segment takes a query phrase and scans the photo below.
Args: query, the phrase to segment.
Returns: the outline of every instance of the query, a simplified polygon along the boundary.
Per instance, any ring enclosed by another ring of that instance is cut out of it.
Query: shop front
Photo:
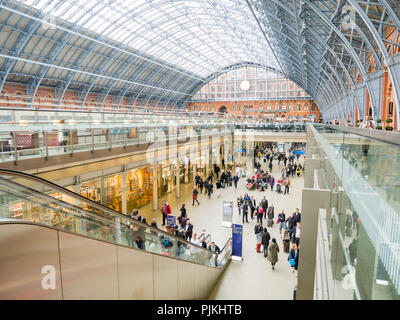
[[[105,199],[104,204],[108,207],[120,212],[122,212],[122,176],[121,174],[117,174],[115,175],[109,176],[104,178],[104,191]]]
[[[139,208],[151,202],[153,198],[153,166],[148,166],[143,168],[131,170],[127,172],[127,209],[130,213],[134,208]]]
[[[97,180],[93,180],[82,183],[82,184],[79,189],[79,194],[84,197],[96,202],[101,203],[101,179],[95,179]]]
[[[174,182],[174,175],[170,164],[167,164],[167,162],[162,162],[164,163],[160,163],[159,170],[160,170],[159,175],[160,184],[159,189],[159,195],[164,195],[174,190],[175,189]]]

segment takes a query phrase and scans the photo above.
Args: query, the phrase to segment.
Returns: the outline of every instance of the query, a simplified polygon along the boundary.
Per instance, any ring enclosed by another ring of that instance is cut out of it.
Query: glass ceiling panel
[[[269,66],[281,71],[268,43],[254,18],[246,1],[238,0],[178,0],[174,1],[166,0],[117,0],[111,1],[75,0],[21,0],[19,1],[45,11],[91,31],[102,34],[135,49],[151,54],[155,57],[194,73],[201,77],[205,77],[217,70],[240,61],[248,61]]]

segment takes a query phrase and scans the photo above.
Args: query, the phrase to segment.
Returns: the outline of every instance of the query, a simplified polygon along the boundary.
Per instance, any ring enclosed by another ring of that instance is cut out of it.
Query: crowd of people
[[[298,266],[300,241],[301,219],[301,214],[298,208],[291,214],[287,218],[283,209],[279,212],[275,222],[275,209],[274,204],[268,202],[267,196],[263,195],[261,200],[257,201],[254,196],[246,193],[237,197],[237,205],[238,213],[242,218],[242,223],[245,224],[249,223],[249,214],[251,220],[256,222],[254,228],[254,232],[256,236],[256,248],[257,252],[262,252],[270,263],[273,271],[278,260],[279,246],[276,238],[272,238],[267,228],[271,228],[276,224],[279,228],[279,232],[281,236],[283,251],[288,254],[288,260],[291,271],[297,274]],[[300,176],[304,171],[304,166],[300,163],[296,163],[294,159],[299,160],[299,155],[295,156],[293,151],[289,156],[282,154],[275,154],[269,149],[256,148],[254,155],[255,176],[251,178],[247,179],[247,190],[254,190],[265,191],[269,187],[271,191],[275,191],[281,194],[284,185],[284,194],[289,194],[290,186],[290,176]],[[282,175],[276,178],[272,175],[273,161],[274,159],[278,160],[278,165],[283,161],[283,166],[280,172]],[[269,171],[261,169],[261,157],[268,165]]]
[[[159,229],[156,219],[152,219],[150,225],[153,229],[149,229],[148,233],[145,226],[128,222],[124,229],[125,238],[128,246],[139,249],[154,251],[151,249],[158,245],[161,249],[161,255],[180,257],[187,249],[190,253],[188,258],[194,261],[201,261],[198,259],[210,259],[203,251],[202,258],[197,254],[202,251],[195,247],[198,246],[208,250],[212,253],[220,254],[221,250],[217,244],[213,241],[207,244],[204,235],[199,236],[194,230],[194,226],[188,216],[185,204],[181,204],[180,215],[177,220],[178,224],[166,224],[168,217],[172,212],[171,207],[167,200],[164,200],[160,210],[162,215],[162,230],[165,233],[158,233],[155,229]],[[133,209],[130,215],[131,218],[144,224],[148,224],[145,218],[139,213],[138,209]],[[186,243],[179,241],[174,241],[173,237],[169,237],[168,234],[181,239],[187,241],[197,246],[188,246]],[[213,264],[217,261],[215,256],[211,255]],[[145,247],[148,242],[149,247]]]
[[[256,251],[264,253],[264,257],[270,262],[273,270],[278,261],[279,245],[276,238],[272,238],[267,228],[273,228],[275,224],[278,226],[284,252],[288,254],[288,260],[292,271],[297,273],[300,241],[301,215],[298,208],[287,218],[283,209],[280,211],[275,220],[275,208],[273,203],[269,203],[267,199],[268,193],[261,194],[261,198],[258,202],[254,196],[246,193],[237,197],[237,208],[243,224],[248,224],[250,220],[255,222],[254,230],[256,237]],[[288,155],[274,152],[268,148],[256,148],[254,152],[254,175],[247,180],[246,186],[248,190],[271,191],[280,193],[289,194],[291,182],[290,177],[299,176],[303,173],[305,168],[299,161],[299,155],[295,155],[293,149]],[[190,253],[194,256],[199,250],[198,246],[217,254],[221,252],[220,248],[214,242],[206,243],[206,239],[194,232],[194,227],[189,218],[186,206],[182,204],[176,224],[166,225],[168,221],[168,215],[172,215],[172,210],[167,200],[164,200],[161,209],[163,232],[197,245],[190,248]],[[215,198],[220,198],[222,189],[229,187],[237,188],[239,180],[247,173],[238,166],[234,173],[231,169],[223,170],[216,164],[213,169],[204,180],[199,174],[195,175],[192,196],[192,206],[200,206],[199,195],[204,194],[204,199],[210,198],[216,189]],[[128,245],[144,250],[146,243],[144,231],[134,226],[129,229],[135,233],[129,235]],[[158,237],[164,250],[163,254],[169,255],[170,247],[174,246],[173,242],[164,234]],[[284,162],[279,176],[272,176],[273,160],[277,160],[278,164]],[[135,208],[132,213],[131,218],[146,223],[146,221]],[[176,245],[177,254],[184,250],[184,245],[178,241]],[[269,171],[261,168],[261,161],[268,164]],[[150,225],[154,228],[158,228],[155,218]]]

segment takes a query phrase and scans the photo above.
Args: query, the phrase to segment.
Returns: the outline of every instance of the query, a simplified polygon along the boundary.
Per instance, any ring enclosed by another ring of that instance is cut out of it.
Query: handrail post
[[[91,135],[91,153],[94,153],[94,132],[93,128],[90,129]]]
[[[18,158],[17,142],[16,139],[16,133],[14,130],[12,133],[12,139],[14,146],[14,164],[17,164]]]
[[[71,149],[70,154],[71,158],[73,155],[73,148],[72,129],[71,131],[68,127],[69,136],[70,144],[70,151]]]
[[[48,146],[48,142],[47,131],[45,130],[43,131],[43,135],[45,150],[45,160],[48,160],[49,153]]]

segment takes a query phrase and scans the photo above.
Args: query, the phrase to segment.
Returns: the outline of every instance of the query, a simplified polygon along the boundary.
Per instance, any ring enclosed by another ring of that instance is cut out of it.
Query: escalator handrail
[[[112,209],[93,201],[65,188],[39,177],[26,173],[17,171],[10,169],[6,169],[0,168],[0,175],[5,175],[23,178],[30,180],[36,181],[59,191],[67,194],[73,198],[76,198],[85,203],[102,211],[105,211],[111,214],[130,221],[130,222],[140,226],[164,235],[174,239],[182,243],[186,243],[187,245],[194,246],[202,250],[209,250],[188,241],[184,239],[171,234],[147,224],[139,221],[129,216]]]

